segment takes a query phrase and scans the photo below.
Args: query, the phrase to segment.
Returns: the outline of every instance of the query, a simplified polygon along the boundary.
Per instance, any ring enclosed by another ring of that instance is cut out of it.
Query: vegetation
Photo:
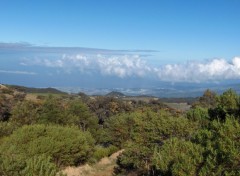
[[[123,151],[117,160],[117,166],[115,170],[115,175],[127,175],[131,173],[138,175],[147,175],[151,176],[164,175],[240,175],[240,97],[234,90],[230,89],[220,95],[208,90],[195,103],[191,102],[192,106],[187,112],[174,110],[158,100],[153,100],[146,102],[119,98],[111,96],[103,97],[90,97],[81,93],[74,95],[44,96],[28,99],[26,94],[18,91],[14,87],[4,87],[0,89],[0,175],[7,176],[42,176],[61,175],[60,171],[69,166],[78,166],[87,163],[91,164],[123,148]]]
[[[0,150],[1,162],[3,166],[1,169],[4,172],[9,173],[9,175],[18,175],[29,166],[26,161],[31,160],[35,156],[40,156],[44,154],[52,158],[52,162],[59,167],[71,165],[77,165],[85,162],[89,159],[88,157],[92,155],[94,146],[94,140],[90,133],[81,131],[76,128],[72,127],[68,127],[39,125],[28,125],[20,128],[15,131],[8,137],[4,138],[1,142]]]

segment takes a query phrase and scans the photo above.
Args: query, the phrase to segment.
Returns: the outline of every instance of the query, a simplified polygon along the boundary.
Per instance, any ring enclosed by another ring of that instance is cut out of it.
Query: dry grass
[[[114,168],[116,165],[116,163],[117,157],[124,151],[122,150],[119,151],[113,154],[109,157],[105,157],[103,158],[97,163],[91,166],[87,164],[82,166],[76,167],[69,167],[65,168],[62,172],[68,176],[112,176],[113,174]]]
[[[27,94],[25,98],[27,100],[34,101],[32,102],[37,102],[38,100],[37,95],[31,94]]]
[[[188,111],[191,107],[191,105],[189,105],[186,103],[163,103],[165,104],[171,108],[181,111],[186,112],[184,111]]]

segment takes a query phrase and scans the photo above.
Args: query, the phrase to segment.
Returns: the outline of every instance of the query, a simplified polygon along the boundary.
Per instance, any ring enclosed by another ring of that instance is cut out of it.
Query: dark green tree
[[[91,130],[89,131],[96,130],[98,127],[98,119],[95,115],[91,114],[87,106],[82,101],[78,100],[74,100],[69,102],[66,112],[67,123],[71,123],[78,126],[84,131]]]
[[[39,114],[38,123],[42,123],[47,124],[51,123],[54,124],[66,124],[66,120],[67,120],[65,117],[65,109],[63,105],[60,100],[55,97],[51,96],[48,96],[44,101],[40,109],[39,110]]]

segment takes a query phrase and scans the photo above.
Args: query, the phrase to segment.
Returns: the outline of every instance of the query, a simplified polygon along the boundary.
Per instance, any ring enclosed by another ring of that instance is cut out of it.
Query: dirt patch
[[[91,166],[87,164],[82,166],[76,167],[69,167],[65,168],[62,172],[68,176],[111,176],[113,175],[114,167],[116,166],[116,162],[117,158],[123,151],[124,150],[121,150],[117,152],[112,154],[110,157],[106,157],[102,158],[99,162]]]
[[[36,95],[31,94],[27,94],[25,98],[27,100],[37,102],[38,100]]]
[[[83,176],[92,172],[92,167],[87,164],[86,165],[78,167],[68,167],[64,169],[63,173],[66,174],[68,175],[66,176]]]

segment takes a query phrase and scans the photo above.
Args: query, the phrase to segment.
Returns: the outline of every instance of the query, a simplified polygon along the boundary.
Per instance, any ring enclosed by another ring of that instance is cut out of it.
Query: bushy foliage
[[[238,121],[232,118],[227,118],[223,124],[219,121],[213,121],[208,129],[204,129],[200,131],[196,136],[193,141],[194,142],[201,145],[205,149],[203,154],[204,158],[204,162],[203,162],[201,167],[198,172],[202,175],[240,175],[240,165],[239,167],[240,159],[240,141],[239,143],[240,135],[240,125]]]
[[[65,109],[63,105],[60,100],[55,97],[51,96],[49,96],[43,103],[39,110],[39,116],[38,123],[49,124],[62,124],[60,125],[66,124],[67,118],[66,120],[64,111]]]
[[[79,128],[83,130],[84,131],[90,130],[92,132],[98,128],[98,118],[92,114],[90,112],[88,108],[84,103],[79,100],[74,100],[69,103],[65,113],[66,114],[66,118],[67,124],[73,124],[79,126]]]
[[[72,127],[50,126],[40,125],[32,125],[28,126],[25,126],[13,132],[13,134],[3,140],[0,147],[0,164],[2,172],[6,172],[13,176],[17,175],[21,172],[26,168],[26,161],[30,159],[35,156],[38,156],[44,154],[52,158],[52,162],[56,164],[58,167],[62,166],[75,165],[86,162],[93,153],[94,144],[94,140],[88,132],[81,132],[79,129]]]
[[[28,176],[56,176],[58,170],[57,166],[53,163],[51,161],[51,157],[44,155],[40,155],[38,156],[34,156],[26,161],[26,165],[25,169],[21,172],[21,175]]]
[[[13,105],[12,101],[9,100],[5,95],[0,93],[0,121],[8,121],[10,117],[11,114],[10,114],[12,103]]]
[[[198,102],[193,105],[195,106],[199,106],[205,108],[215,108],[217,105],[217,94],[214,92],[208,89],[202,94],[204,95],[200,97]]]
[[[237,119],[240,119],[240,98],[236,91],[229,89],[221,95],[220,94],[217,98],[217,105],[215,108],[209,109],[209,115],[211,120],[213,120],[217,119],[224,122],[228,115],[232,116]]]
[[[206,108],[199,107],[195,107],[195,108],[189,110],[186,114],[186,116],[189,120],[197,122],[200,126],[201,127],[206,127],[209,123],[210,118],[208,109]]]
[[[239,100],[240,100],[238,95],[235,90],[230,89],[226,91],[221,95],[217,98],[218,106],[219,106],[226,110],[237,109],[239,108]]]
[[[158,112],[154,112],[149,110],[144,112],[139,111],[135,112],[111,117],[106,123],[108,134],[110,138],[109,139],[111,143],[117,146],[123,146],[126,141],[134,141],[138,143],[144,143],[161,144],[163,140],[170,138],[175,136],[181,138],[190,138],[197,128],[197,124],[183,117],[176,117],[172,116],[169,112],[162,110]]]
[[[182,117],[174,117],[170,114],[162,111],[159,114],[151,112],[127,114],[111,118],[108,123],[110,123],[109,128],[112,132],[112,136],[117,136],[116,138],[112,137],[111,141],[115,142],[115,145],[121,145],[125,150],[118,159],[116,173],[120,173],[126,175],[131,172],[134,172],[138,175],[199,175],[203,176],[214,175],[240,175],[240,169],[239,165],[240,161],[240,139],[239,108],[239,96],[233,90],[229,90],[216,98],[216,106],[209,106],[209,109],[203,106],[196,106],[186,114],[186,118]]]
[[[103,158],[106,157],[110,156],[112,154],[118,150],[118,148],[112,145],[111,145],[107,147],[100,146],[96,146],[95,149],[94,154],[93,152],[92,160],[94,161],[98,161]]]
[[[176,138],[171,138],[167,140],[166,140],[163,146],[162,146],[158,149],[155,150],[153,158],[153,162],[154,168],[156,168],[154,175],[173,175],[180,176],[184,175],[193,176],[197,175],[199,167],[200,167],[202,162],[203,162],[203,157],[202,152],[203,154],[204,149],[201,145],[193,143],[192,142]]]
[[[154,172],[153,157],[154,149],[163,145],[165,141],[171,138],[176,137],[180,139],[190,139],[197,129],[197,125],[193,122],[183,117],[174,117],[169,113],[165,111],[154,112],[150,111],[143,112],[135,112],[130,114],[126,114],[119,116],[111,118],[109,124],[110,133],[111,137],[111,141],[116,145],[121,145],[125,150],[122,154],[118,161],[119,168],[118,168],[120,172],[124,171],[135,170],[140,174],[148,174]]]
[[[239,165],[240,161],[240,125],[238,121],[227,117],[226,122],[214,121],[210,123],[210,127],[207,129],[201,129],[189,140],[177,137],[171,137],[163,141],[163,145],[153,145],[138,143],[133,141],[129,142],[125,146],[125,150],[118,160],[118,165],[117,172],[126,174],[129,172],[134,171],[139,175],[194,175],[200,175],[204,176],[213,175],[233,175],[238,176],[240,173],[240,169]]]
[[[17,103],[13,108],[11,112],[12,115],[10,121],[20,126],[34,124],[51,124],[70,125],[74,125],[79,127],[83,131],[91,131],[92,134],[96,135],[98,127],[98,118],[89,111],[88,107],[84,103],[79,100],[69,100],[65,102],[53,96],[49,96],[42,102],[44,103],[39,103],[27,100]]]
[[[34,124],[39,120],[39,111],[40,105],[36,103],[31,101],[25,100],[26,101],[19,102],[14,106],[11,112],[12,115],[10,120],[14,123],[17,123],[18,126]]]
[[[114,115],[125,112],[130,112],[132,109],[133,108],[131,104],[121,101],[113,97],[103,97],[99,96],[101,97],[96,97],[95,99],[88,101],[88,105],[91,111],[95,113],[99,120],[100,124],[103,124],[105,120]]]
[[[7,122],[0,122],[0,139],[9,135],[13,133],[12,132],[18,128],[18,127],[15,123]]]

